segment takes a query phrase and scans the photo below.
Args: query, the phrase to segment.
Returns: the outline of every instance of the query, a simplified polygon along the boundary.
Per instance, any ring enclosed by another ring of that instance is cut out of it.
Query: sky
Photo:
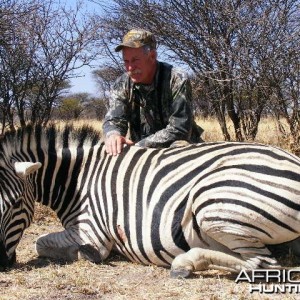
[[[91,94],[96,97],[98,92],[97,87],[95,81],[92,76],[91,71],[92,73],[92,69],[88,67],[84,67],[80,70],[81,76],[80,77],[71,79],[70,81],[71,87],[69,91],[71,92],[69,93],[82,93],[82,92]]]

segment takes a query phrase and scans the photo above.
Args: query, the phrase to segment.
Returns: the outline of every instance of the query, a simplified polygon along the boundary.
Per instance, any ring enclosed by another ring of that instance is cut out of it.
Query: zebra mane
[[[80,148],[85,146],[92,147],[99,143],[101,140],[101,132],[88,125],[84,125],[80,127],[75,127],[71,124],[67,124],[63,126],[58,126],[54,124],[51,124],[45,127],[41,125],[35,125],[29,124],[14,131],[8,131],[1,137],[0,144],[0,152],[5,155],[10,155],[13,153],[21,151],[30,145],[36,145],[37,147],[53,148],[57,149],[73,147]]]

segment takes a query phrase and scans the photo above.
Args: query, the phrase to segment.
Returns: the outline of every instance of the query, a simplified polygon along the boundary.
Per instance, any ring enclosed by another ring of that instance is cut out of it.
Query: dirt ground
[[[199,272],[189,279],[170,279],[169,270],[154,266],[144,266],[132,263],[117,255],[113,255],[103,264],[94,264],[87,261],[79,261],[72,263],[66,263],[37,257],[34,247],[35,240],[42,234],[59,230],[62,228],[53,214],[39,205],[36,210],[35,221],[26,231],[17,251],[17,263],[14,268],[6,272],[0,273],[0,300],[53,299],[110,299],[151,300],[162,299],[179,300],[186,299],[197,300],[203,299],[207,300],[258,299],[300,299],[300,294],[269,294],[249,293],[249,283],[235,283],[236,275],[213,270],[204,272]]]

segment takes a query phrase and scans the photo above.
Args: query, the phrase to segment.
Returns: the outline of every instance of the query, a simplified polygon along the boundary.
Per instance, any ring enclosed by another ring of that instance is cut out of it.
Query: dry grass
[[[235,276],[218,271],[197,272],[192,279],[169,279],[169,270],[153,266],[144,266],[128,262],[117,255],[112,256],[105,263],[98,265],[85,261],[80,261],[72,263],[66,263],[37,257],[34,248],[35,241],[39,235],[60,230],[61,226],[53,213],[47,208],[37,205],[34,222],[31,227],[27,229],[17,251],[17,257],[18,261],[14,269],[4,273],[0,273],[0,300],[53,299],[128,299],[132,300],[177,299],[205,300],[260,299],[299,299],[298,295],[270,295],[250,294],[248,283],[235,283]],[[270,144],[278,142],[278,134],[274,126],[269,121],[261,124],[258,140]],[[199,122],[205,130],[204,140],[222,140],[222,136],[216,121],[207,119]],[[101,123],[94,121],[89,123],[96,128],[101,128]]]
[[[275,145],[287,149],[289,148],[289,144],[286,137],[283,137],[280,133],[277,127],[275,120],[271,118],[263,118],[259,124],[258,133],[256,137],[255,142],[264,143],[264,144]],[[205,130],[202,136],[205,141],[219,141],[224,140],[220,127],[216,119],[212,118],[205,119],[200,119],[196,122]],[[235,136],[234,131],[233,125],[231,121],[228,121],[228,130],[233,140]],[[287,124],[284,129],[288,131]]]
[[[287,149],[289,148],[289,144],[286,137],[284,138],[280,133],[277,127],[275,120],[271,118],[263,118],[259,124],[259,128],[257,136],[255,142],[263,143],[271,145],[275,145]],[[215,118],[200,118],[196,120],[199,125],[204,129],[204,133],[202,134],[202,138],[206,141],[222,141],[224,140],[219,124]],[[92,120],[87,121],[85,120],[80,120],[72,123],[75,127],[79,127],[83,125],[89,125],[96,129],[101,131],[102,125],[102,121]],[[233,125],[231,121],[228,121],[228,129],[233,141],[235,137]],[[66,123],[58,122],[55,124],[63,126]],[[288,131],[287,124],[284,129]]]

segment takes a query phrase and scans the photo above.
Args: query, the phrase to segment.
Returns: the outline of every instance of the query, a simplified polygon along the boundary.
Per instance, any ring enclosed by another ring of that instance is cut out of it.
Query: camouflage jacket
[[[103,128],[104,135],[107,137],[114,133],[124,136],[129,132],[129,138],[140,146],[149,147],[167,147],[173,142],[177,140],[184,140],[191,141],[192,128],[194,127],[193,115],[191,105],[191,87],[190,82],[185,73],[179,71],[166,63],[158,62],[157,70],[155,75],[155,79],[152,85],[134,84],[131,80],[127,73],[125,73],[117,79],[111,92],[110,104],[110,108],[104,119]]]

